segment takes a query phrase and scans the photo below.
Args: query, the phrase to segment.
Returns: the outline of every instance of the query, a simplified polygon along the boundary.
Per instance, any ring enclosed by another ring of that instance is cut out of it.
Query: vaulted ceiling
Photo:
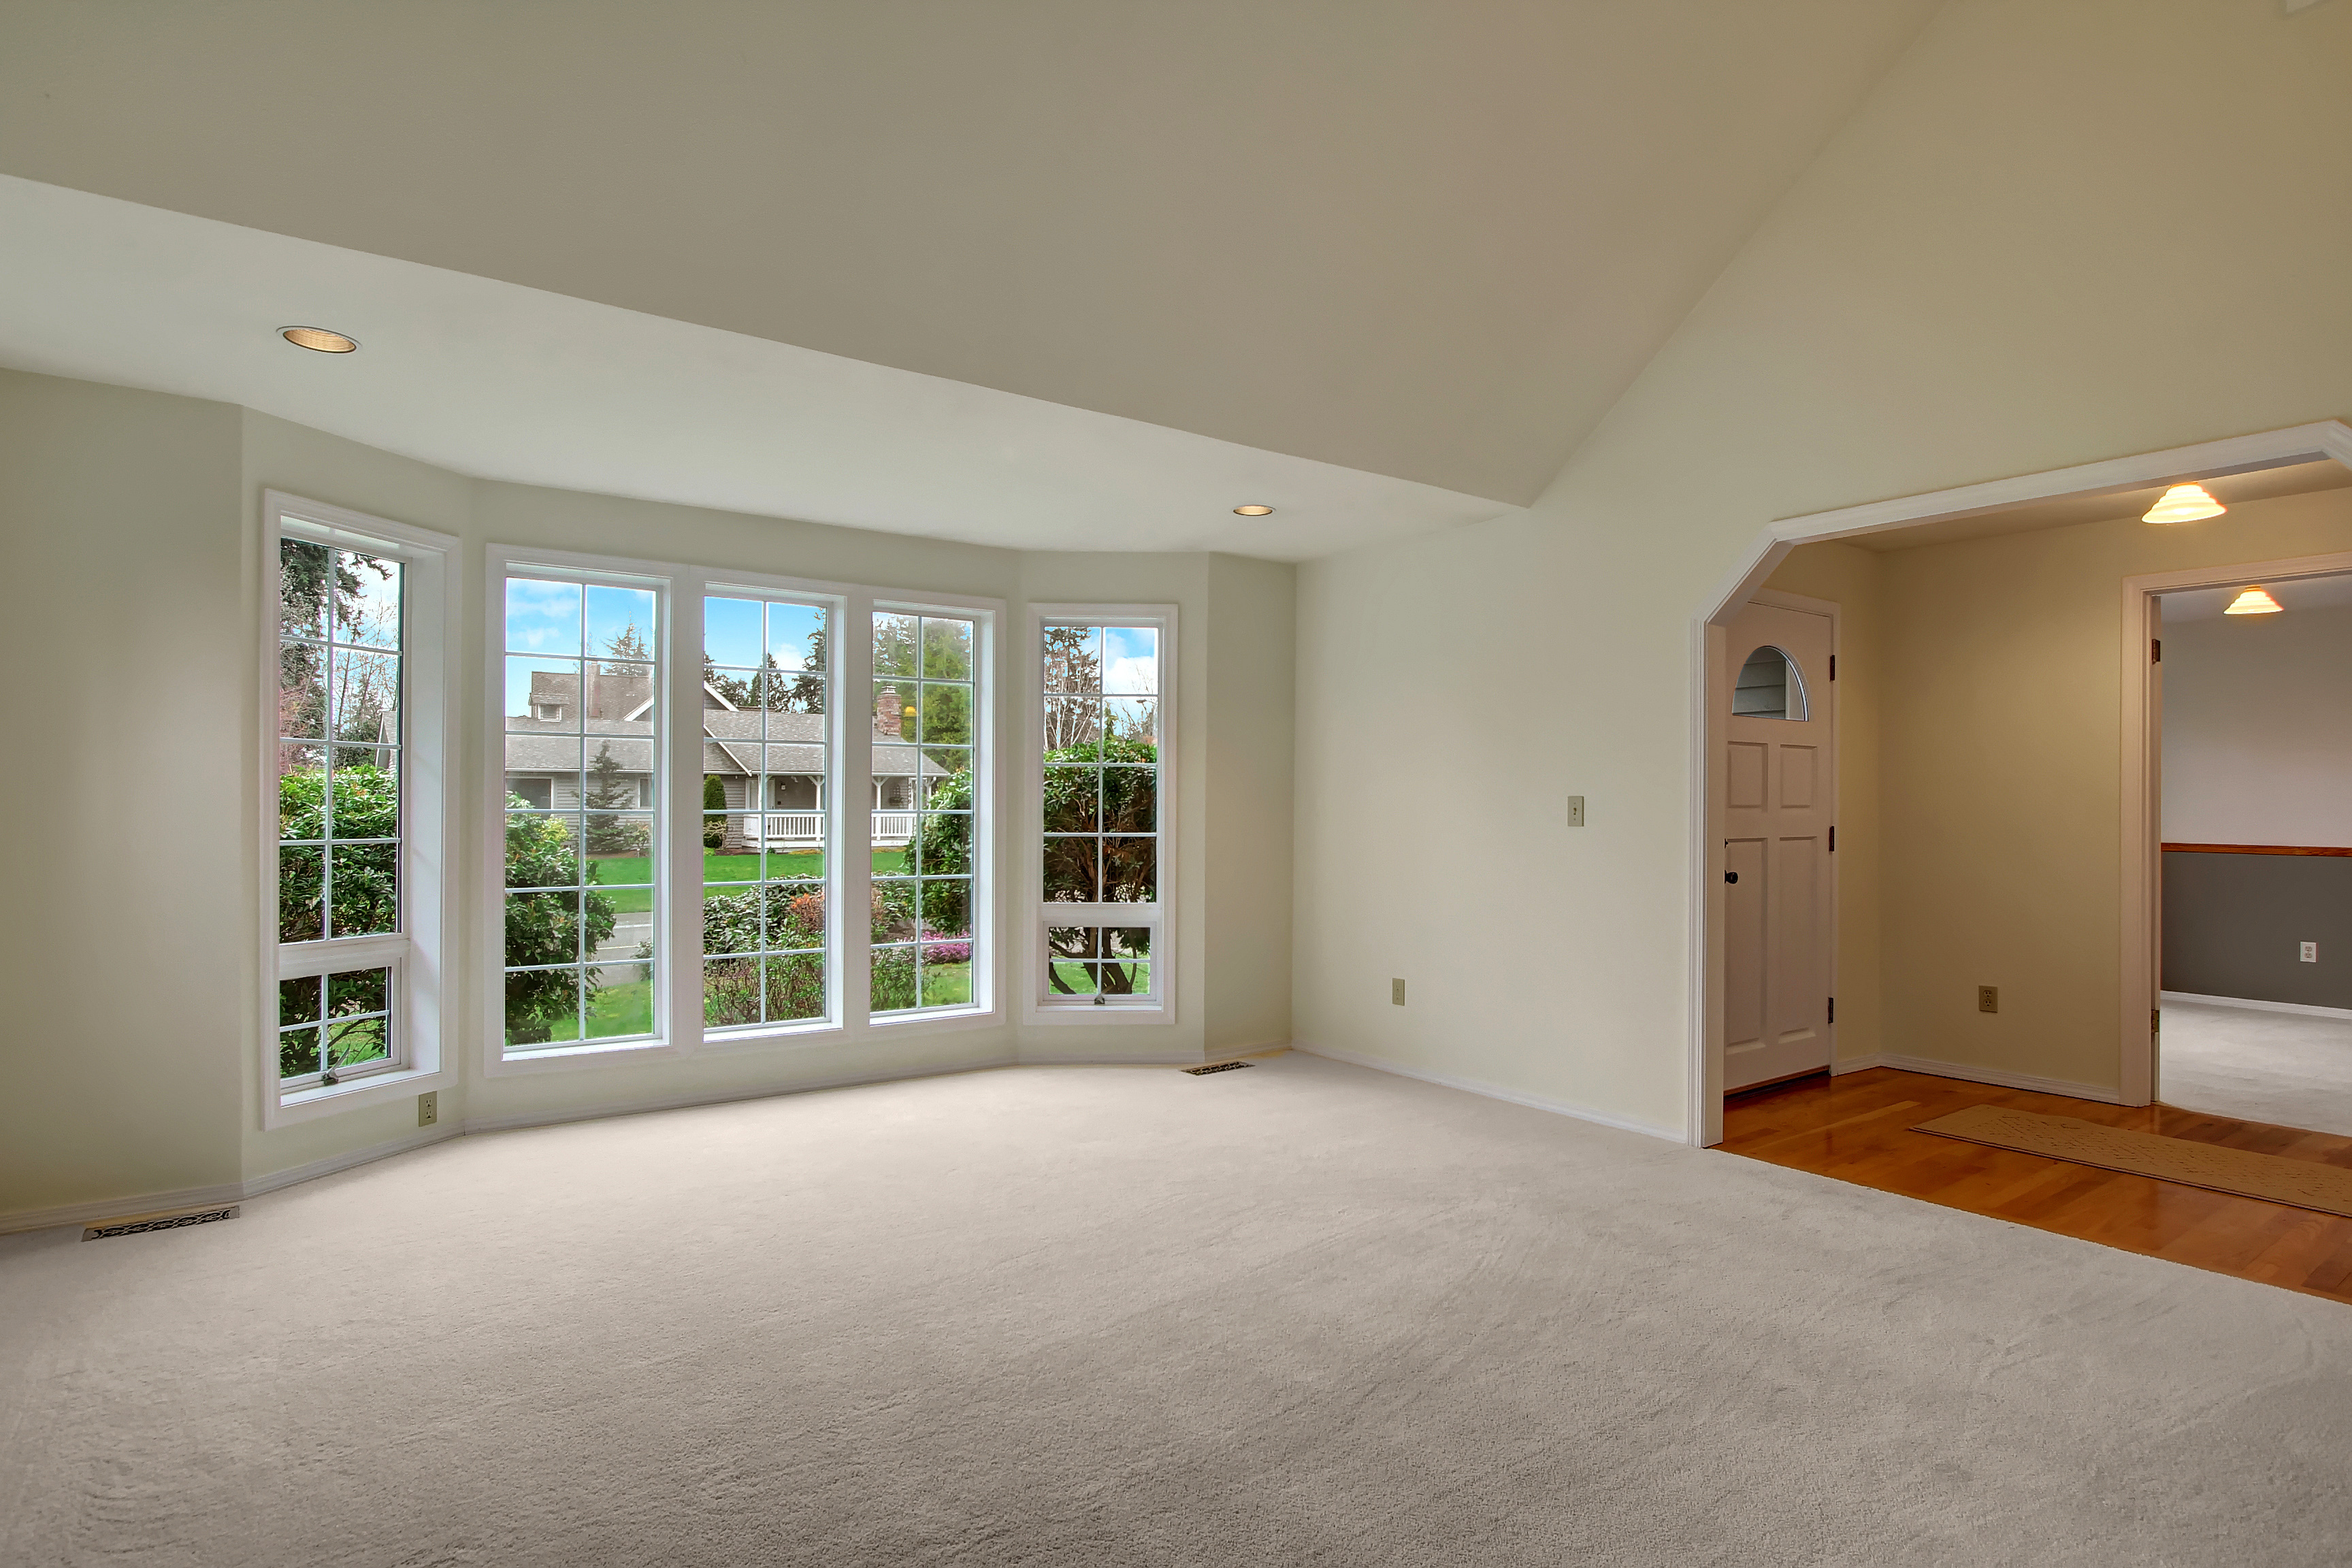
[[[17,0],[0,14],[0,174],[1076,408],[1510,505],[1530,501],[1932,11],[1934,0],[1221,0],[774,4],[562,0],[499,4]]]

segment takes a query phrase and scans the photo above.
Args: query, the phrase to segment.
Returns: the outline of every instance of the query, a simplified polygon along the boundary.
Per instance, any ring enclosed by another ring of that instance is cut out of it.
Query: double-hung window
[[[1171,1016],[1170,931],[1166,916],[1168,771],[1173,606],[1039,606],[1036,661],[1041,723],[1035,766],[1037,875],[1032,1013],[1037,1016],[1166,1018]]]
[[[274,494],[267,498],[265,527],[275,589],[269,629],[269,743],[265,765],[270,854],[265,875],[274,951],[270,973],[271,1034],[263,1122],[352,1102],[362,1090],[438,1072],[440,1031],[443,833],[446,708],[441,648],[450,542],[443,536]]]
[[[507,570],[502,582],[503,768],[503,1036],[508,1058],[652,1041],[663,1036],[659,906],[664,729],[665,584],[625,576],[517,563]]]

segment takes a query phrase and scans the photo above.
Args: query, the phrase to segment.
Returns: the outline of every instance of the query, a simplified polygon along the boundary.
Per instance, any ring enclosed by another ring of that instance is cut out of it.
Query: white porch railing
[[[811,812],[773,812],[745,817],[742,829],[744,840],[751,847],[772,848],[793,847],[814,848],[822,845],[824,835],[824,813]]]
[[[742,817],[740,830],[746,844],[756,848],[814,848],[823,845],[824,814],[812,811],[755,813]],[[904,811],[877,811],[872,814],[873,843],[894,847],[907,844],[915,833],[916,813]]]

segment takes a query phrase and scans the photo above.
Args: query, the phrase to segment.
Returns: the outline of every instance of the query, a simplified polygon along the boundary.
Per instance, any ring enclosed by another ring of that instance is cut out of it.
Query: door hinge
[[[2161,662],[2161,640],[2151,638],[2151,663]]]
[[[1833,682],[1837,678],[1837,655],[1832,654],[1829,660],[1829,679]]]
[[[1828,828],[1828,851],[1833,853],[1836,847],[1835,839],[1835,828],[1833,825]]]
[[[1835,997],[1832,996],[1827,999],[1827,1016],[1826,1021],[1831,1024],[1834,1024]]]
[[[2160,1033],[2160,1009],[2151,1011],[2151,1034]]]

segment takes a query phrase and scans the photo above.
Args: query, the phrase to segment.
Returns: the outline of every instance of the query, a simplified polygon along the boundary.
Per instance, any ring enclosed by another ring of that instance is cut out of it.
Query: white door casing
[[[1830,616],[1759,602],[1746,605],[1731,622],[1724,646],[1722,732],[1727,748],[1722,809],[1724,868],[1723,1085],[1726,1092],[1829,1067],[1832,1058],[1830,983],[1833,924],[1832,854],[1835,774],[1834,711],[1831,687],[1833,628]],[[1738,710],[1758,703],[1739,694],[1741,672],[1753,655],[1774,649],[1787,661],[1783,717]]]

